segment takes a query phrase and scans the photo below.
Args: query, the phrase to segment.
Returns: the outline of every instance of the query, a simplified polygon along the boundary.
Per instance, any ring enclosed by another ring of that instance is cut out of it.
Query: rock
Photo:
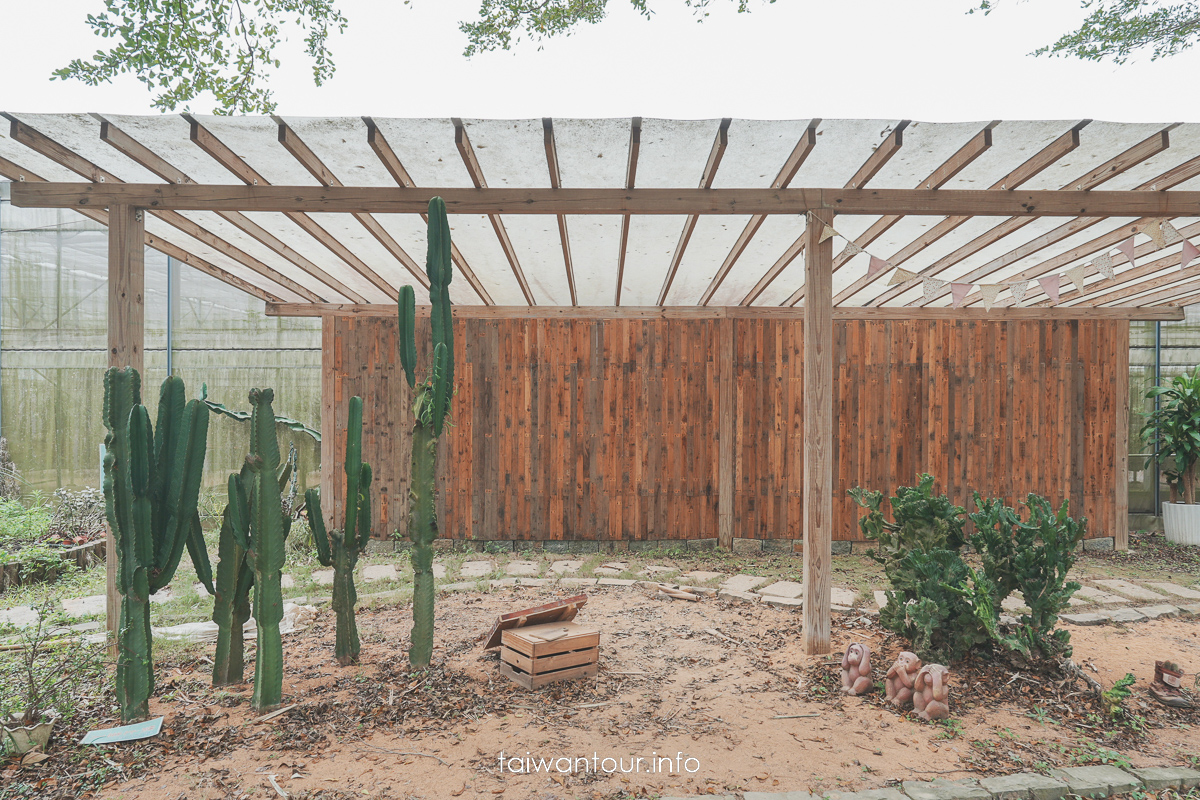
[[[763,597],[770,596],[794,599],[802,597],[804,590],[802,583],[793,581],[778,581],[757,590]]]
[[[1020,774],[980,779],[980,787],[988,791],[995,800],[1059,800],[1070,793],[1069,787],[1064,781],[1034,773],[1018,773]]]
[[[808,792],[798,791],[786,792],[758,792],[754,791],[744,792],[742,796],[745,800],[820,800],[819,796],[815,796]],[[708,796],[706,795],[701,798],[694,798],[691,800],[707,800]]]
[[[286,589],[295,588],[295,580],[293,576],[284,573],[281,577],[281,588]]]
[[[904,794],[895,788],[882,788],[880,789],[868,790],[857,792],[849,792],[833,791],[825,793],[821,796],[829,800],[909,800]]]
[[[434,578],[440,580],[445,578],[448,570],[444,564],[432,564],[431,570]]]
[[[1200,771],[1179,767],[1151,767],[1129,770],[1133,775],[1143,782],[1146,791],[1157,792],[1167,789],[1186,791],[1200,784]]]
[[[842,606],[848,608],[853,607],[858,597],[858,593],[852,590],[838,587],[832,587],[831,592],[831,603],[836,606]]]
[[[314,570],[311,574],[312,581],[319,585],[332,585],[334,581],[334,571],[331,567],[330,569]]]
[[[555,574],[559,575],[571,573],[576,573],[583,565],[584,561],[568,560],[554,561],[549,568],[549,572]]]
[[[1098,766],[1074,767],[1050,770],[1052,776],[1068,783],[1071,793],[1086,798],[1100,797],[1112,794],[1125,794],[1141,788],[1141,780],[1111,765],[1100,765]]]
[[[506,573],[511,576],[524,577],[533,577],[539,574],[540,570],[540,564],[529,561],[511,561],[506,566]]]
[[[1176,607],[1169,604],[1158,604],[1158,605],[1138,607],[1132,610],[1139,612],[1150,619],[1166,618],[1178,616],[1181,611]]]
[[[706,583],[715,579],[723,577],[723,573],[704,571],[691,571],[680,577],[680,580],[688,579],[694,583]]]
[[[768,582],[768,578],[744,574],[738,574],[728,578],[722,583],[722,587],[731,591],[744,592],[748,592],[761,585]]]
[[[878,608],[881,609],[887,605],[888,601],[888,597],[886,592],[882,590],[874,590],[873,597]]]
[[[1149,586],[1172,595],[1186,599],[1200,600],[1200,591],[1183,587],[1172,583],[1150,583]]]
[[[1124,580],[1107,579],[1092,581],[1098,585],[1125,596],[1137,600],[1150,601],[1163,600],[1162,595],[1151,590]]]
[[[625,571],[610,567],[598,567],[593,570],[593,574],[597,576],[608,577],[614,577],[621,574]]]
[[[1093,603],[1123,603],[1127,602],[1124,598],[1098,590],[1092,587],[1084,586],[1075,592],[1075,596],[1082,598]]]
[[[1100,552],[1113,551],[1115,548],[1115,541],[1113,537],[1102,537],[1091,539],[1085,539],[1082,544],[1083,550],[1090,552]]]
[[[624,571],[628,569],[628,564],[624,562],[609,562],[601,565],[600,567],[618,570],[620,572]]]
[[[459,582],[457,583],[444,584],[438,587],[438,591],[447,592],[451,592],[478,591],[478,584],[474,582]]]
[[[629,587],[634,585],[637,581],[629,579],[605,578],[598,579],[598,585],[603,586]]]
[[[1024,602],[1022,597],[1018,592],[1003,599],[1000,606],[1005,610],[1014,613],[1018,613],[1029,610]]]
[[[78,598],[69,598],[62,601],[64,612],[70,617],[80,617],[106,613],[107,600],[105,595],[95,595]],[[0,612],[0,620],[4,619],[3,614],[6,612]],[[16,608],[9,611],[16,611]]]
[[[18,628],[24,628],[29,627],[37,623],[39,616],[35,610],[29,606],[17,606],[9,609],[0,610],[0,624],[10,624]],[[102,606],[101,611],[105,610]]]
[[[518,579],[509,577],[511,578],[495,579],[488,581],[489,587],[493,589],[509,587],[517,585]]]
[[[460,578],[479,578],[491,574],[494,569],[492,561],[467,561],[462,564],[459,571]]]
[[[516,578],[517,585],[524,586],[543,586],[553,584],[556,580],[547,578],[538,578],[522,577],[517,579]]]
[[[905,781],[901,784],[903,792],[912,800],[991,800],[991,795],[985,790],[981,788],[938,779],[930,782],[916,781]]]
[[[383,565],[373,565],[365,566],[362,571],[362,580],[367,581],[395,580],[398,575],[395,566],[390,564]]]
[[[1180,605],[1179,608],[1182,614],[1190,616],[1200,616],[1200,604],[1191,604],[1189,605]]]
[[[1124,623],[1140,622],[1146,620],[1146,616],[1136,610],[1129,608],[1114,609],[1110,614],[1110,617],[1113,622]]]
[[[733,601],[738,601],[752,604],[760,601],[761,597],[759,595],[748,592],[732,590],[725,588],[721,588],[718,592],[718,597],[722,599]]]
[[[569,587],[590,586],[597,585],[598,579],[594,578],[577,578],[563,578],[558,581],[560,585]]]
[[[675,567],[648,565],[637,574],[649,577],[653,577],[657,575],[666,575],[680,571]]]
[[[794,598],[766,595],[761,595],[761,602],[765,604],[783,608],[802,609],[803,605],[803,600],[799,598]]]
[[[1091,626],[1104,624],[1110,621],[1109,614],[1102,612],[1093,612],[1091,613],[1067,614],[1061,614],[1060,619],[1071,624],[1083,626]]]

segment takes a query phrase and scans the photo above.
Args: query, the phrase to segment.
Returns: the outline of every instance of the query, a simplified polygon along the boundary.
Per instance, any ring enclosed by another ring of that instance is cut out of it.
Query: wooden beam
[[[736,437],[736,399],[735,384],[736,378],[735,359],[736,325],[728,318],[717,323],[720,349],[718,356],[719,379],[718,460],[718,547],[732,551],[735,525]]]
[[[416,184],[399,158],[371,117],[363,116],[363,120],[367,127],[367,141],[398,185],[405,188],[415,188]],[[454,265],[485,304],[493,305],[494,301],[454,242],[451,242],[451,257]],[[428,213],[421,212],[421,219],[428,224]]]
[[[389,284],[361,259],[335,237],[303,212],[284,210],[284,215],[345,263],[386,298],[391,299],[393,295]],[[271,186],[268,181],[190,114],[182,114],[190,124],[190,140],[203,151],[249,186],[258,187]],[[255,210],[251,209],[231,209],[236,210]]]
[[[723,118],[720,124],[699,182],[699,189],[711,189],[715,176],[728,145],[728,130],[733,118]],[[658,299],[658,305],[666,305],[669,292],[699,217],[694,214],[688,217],[685,223],[667,271]]]
[[[550,176],[551,187],[555,189],[562,188],[562,184],[553,128],[553,122],[550,117],[543,118],[544,144]],[[566,219],[566,215],[558,214],[557,219],[561,245],[563,252],[565,269],[571,301],[571,305],[578,305],[578,301]]]
[[[1130,395],[1129,346],[1118,347],[1113,367],[1116,396],[1114,406],[1116,411],[1115,430],[1115,476],[1114,497],[1115,501],[1113,534],[1115,550],[1127,550],[1129,530],[1128,508],[1129,486],[1129,437]],[[1119,335],[1121,342],[1129,342],[1129,324],[1125,322]]]
[[[487,213],[496,235],[525,298],[529,305],[536,305],[536,301],[529,286],[500,214],[501,213]],[[461,157],[474,185],[477,190],[488,190],[487,183],[464,124],[460,118],[451,118],[455,128],[455,141]],[[440,192],[444,200],[447,192]],[[564,191],[552,189],[548,191]],[[450,204],[447,200],[448,211]]]
[[[625,190],[632,190],[635,185],[636,174],[640,149],[640,137],[642,122],[642,117],[632,117],[630,142],[628,150],[626,181]],[[627,213],[623,215],[619,247],[617,277],[614,300],[614,305],[620,306],[631,221],[631,215]]]
[[[990,187],[989,190],[1014,190],[1077,148],[1080,143],[1080,131],[1089,124],[1091,120],[1083,120]],[[900,266],[914,256],[923,251],[968,221],[970,216],[948,216],[887,259],[892,266]],[[882,305],[901,292],[892,288],[886,288],[883,292],[866,305]]]
[[[767,215],[754,215],[748,222],[706,290],[700,301],[700,305],[708,305],[712,298],[765,220]],[[817,132],[821,119],[815,117],[810,123],[772,183],[770,188],[786,188],[799,170],[817,143]]]
[[[1147,295],[1135,298],[1134,302],[1146,307],[1152,307],[1159,304],[1170,303],[1181,305],[1183,304],[1178,302],[1179,298],[1187,296],[1200,289],[1200,280],[1194,280],[1183,283],[1176,283]],[[1177,274],[1185,278],[1198,274],[1189,268],[1187,274],[1179,273]],[[1100,307],[1086,306],[1077,306],[1077,308],[1086,308],[1090,310],[1100,310]]]
[[[871,155],[845,185],[845,189],[860,189],[883,168],[892,157],[898,153],[903,144],[903,131],[910,125],[911,120],[901,120],[882,143],[875,149]],[[803,233],[785,252],[785,257],[790,253],[794,254],[785,261],[782,257],[769,271],[769,279],[760,281],[752,291],[755,299],[803,249],[806,237]],[[796,305],[805,296],[803,283],[788,299],[786,305]],[[749,295],[743,301],[743,305],[749,305],[753,300]]]
[[[1086,191],[896,190],[890,189],[856,190],[811,188],[767,189],[609,189],[464,188],[410,189],[379,187],[256,186],[128,184],[30,183],[14,185],[12,199],[14,206],[50,208],[106,207],[113,204],[144,205],[152,210],[271,211],[318,213],[352,213],[369,209],[371,213],[421,213],[435,194],[446,200],[448,214],[572,214],[605,215],[640,214],[663,215],[711,214],[718,215],[797,214],[823,209],[842,215],[958,215],[1036,217],[1200,217],[1200,191]]]
[[[991,147],[993,131],[1000,121],[992,121],[919,184],[916,188],[939,189]],[[853,241],[856,246],[864,249],[903,218],[897,215],[888,215],[878,219],[861,235]],[[863,275],[834,296],[835,304],[846,301],[878,279],[879,275]],[[833,266],[835,273],[854,257],[848,246],[835,257]]]
[[[108,348],[108,366],[120,369],[131,367],[144,376],[144,213],[142,209],[123,205],[116,205],[109,208],[108,245]],[[109,529],[106,542],[106,567],[107,571],[106,610],[107,629],[114,636],[110,641],[110,654],[115,653],[121,601],[117,586],[118,559],[115,538]]]
[[[818,241],[825,226],[833,224],[834,214],[822,210],[810,214],[807,222],[805,276],[807,299],[804,310],[803,334],[804,348],[803,440],[804,454],[803,489],[803,573],[804,595],[803,618],[804,646],[806,654],[825,654],[831,651],[831,570],[834,478],[832,461],[835,430],[833,388],[833,335],[832,240]]]
[[[1174,270],[1181,262],[1181,253],[1177,252],[1116,274],[1113,280],[1104,280],[1090,286],[1082,297],[1077,291],[1064,292],[1060,302],[1081,301],[1075,304],[1080,307],[1094,307],[1118,301],[1148,291],[1162,287],[1194,275],[1200,275],[1200,263],[1181,270]],[[1179,230],[1184,237],[1200,236],[1200,223],[1194,223]],[[1135,258],[1155,251],[1152,241],[1146,247],[1135,250]],[[1123,253],[1113,257],[1114,267],[1128,262]],[[1034,304],[1038,307],[1053,307],[1050,299]],[[1173,271],[1151,278],[1146,277],[1169,269]],[[1117,288],[1130,283],[1122,288]]]
[[[484,306],[454,305],[453,316],[465,319],[745,319],[803,319],[804,307],[634,306],[604,306],[592,307],[570,306]],[[992,309],[991,313],[980,309],[885,307],[835,307],[832,311],[834,320],[948,320],[965,319],[978,321],[1108,319],[1153,320],[1179,320],[1184,318],[1179,309],[1136,307],[1078,307]],[[395,317],[395,304],[337,304],[269,303],[266,310],[268,316],[322,317],[327,316],[375,317]],[[429,306],[417,306],[417,316],[428,316]]]

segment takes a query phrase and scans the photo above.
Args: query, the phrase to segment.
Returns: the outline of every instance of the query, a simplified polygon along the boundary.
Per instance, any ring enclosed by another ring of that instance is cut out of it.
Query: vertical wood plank
[[[1116,393],[1115,402],[1115,474],[1113,524],[1115,549],[1128,550],[1128,464],[1130,397],[1129,352],[1129,321],[1118,321],[1111,324],[1114,328],[1113,357],[1114,381]]]
[[[719,389],[720,393],[718,413],[719,417],[719,449],[717,470],[718,480],[718,544],[721,548],[731,550],[733,545],[734,527],[735,448],[734,443],[735,418],[734,381],[736,320],[723,319],[718,322],[719,348]]]

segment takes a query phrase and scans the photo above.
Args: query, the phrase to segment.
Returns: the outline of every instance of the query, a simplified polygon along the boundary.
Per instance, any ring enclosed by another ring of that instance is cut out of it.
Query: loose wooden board
[[[484,649],[492,649],[501,645],[501,632],[515,628],[559,622],[567,622],[575,618],[579,610],[587,601],[587,595],[582,594],[575,596],[561,599],[529,609],[511,612],[499,616],[488,635]]]

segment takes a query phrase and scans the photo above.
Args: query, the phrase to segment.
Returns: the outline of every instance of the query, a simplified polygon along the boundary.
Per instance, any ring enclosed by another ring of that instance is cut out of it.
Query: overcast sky
[[[687,118],[741,117],[745,118],[870,117],[938,121],[1031,118],[1090,118],[1123,121],[1197,121],[1193,79],[1200,74],[1200,51],[1153,63],[1145,56],[1123,67],[1027,55],[1077,24],[1083,15],[1078,0],[1008,0],[989,17],[965,14],[972,0],[779,0],[773,5],[751,0],[753,13],[736,14],[734,0],[714,0],[710,16],[701,24],[681,0],[649,0],[656,13],[648,22],[625,0],[610,0],[610,17],[567,38],[466,59],[457,23],[478,11],[476,0],[340,0],[351,26],[332,41],[338,74],[322,88],[312,86],[310,66],[293,41],[272,84],[282,115],[454,116],[508,118],[551,116],[604,117],[633,115]],[[103,9],[103,0],[0,0],[1,111],[152,113],[149,93],[131,77],[98,88],[48,79],[52,70],[75,57],[89,55],[102,43],[85,27],[86,14]],[[201,101],[192,110],[208,113],[212,103]]]

